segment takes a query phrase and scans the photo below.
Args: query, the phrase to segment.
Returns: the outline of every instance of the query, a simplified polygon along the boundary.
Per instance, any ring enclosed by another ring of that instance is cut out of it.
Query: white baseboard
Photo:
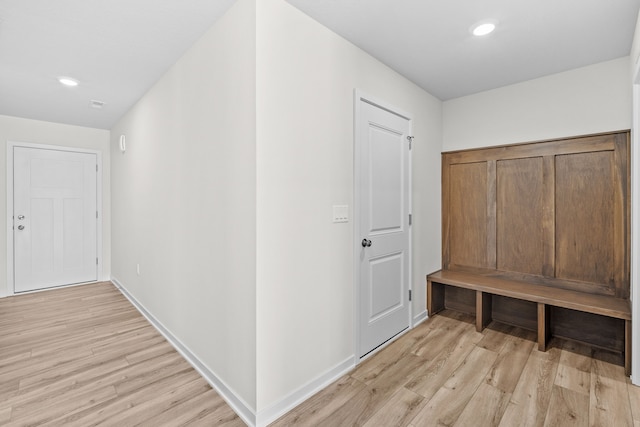
[[[263,410],[258,412],[256,427],[263,427],[268,425],[276,420],[315,394],[355,368],[356,364],[356,358],[354,354],[341,362],[331,369],[290,394],[285,398]],[[426,309],[423,312],[413,317],[413,325],[399,336],[412,329],[429,318]]]
[[[413,317],[412,327],[415,327],[421,323],[428,319],[428,314],[426,310],[424,310],[424,311]]]
[[[272,405],[258,412],[256,427],[263,427],[268,425],[301,403],[326,387],[350,371],[355,367],[355,356],[351,356],[346,359],[308,383],[294,391],[284,398]]]
[[[134,297],[130,294],[118,279],[112,277],[111,281],[120,291],[136,308],[194,368],[208,382],[239,416],[244,422],[250,426],[256,426],[256,413],[220,379],[208,368],[176,337],[166,328]]]

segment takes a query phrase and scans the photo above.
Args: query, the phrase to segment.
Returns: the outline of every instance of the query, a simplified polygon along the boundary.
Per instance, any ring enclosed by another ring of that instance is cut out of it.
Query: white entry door
[[[359,229],[356,246],[359,258],[359,358],[365,355],[409,327],[410,323],[410,302],[409,298],[410,266],[410,143],[411,119],[374,104],[357,95],[359,105],[356,127],[357,194]]]
[[[97,154],[22,147],[16,146],[13,150],[13,169],[14,287],[15,292],[21,292],[97,280]]]

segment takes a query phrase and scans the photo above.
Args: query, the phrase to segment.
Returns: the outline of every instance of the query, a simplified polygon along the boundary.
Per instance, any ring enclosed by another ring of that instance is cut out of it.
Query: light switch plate
[[[333,205],[333,222],[336,223],[341,223],[348,222],[349,219],[348,214],[348,205]]]

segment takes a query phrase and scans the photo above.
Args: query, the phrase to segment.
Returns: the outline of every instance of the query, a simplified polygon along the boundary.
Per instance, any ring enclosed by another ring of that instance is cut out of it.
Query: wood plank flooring
[[[561,340],[553,339],[547,352],[536,351],[534,332],[494,323],[481,333],[476,332],[472,317],[446,311],[420,325],[278,420],[271,426],[437,426],[640,426],[640,388],[633,386],[625,376],[620,355]],[[91,426],[96,425],[135,426],[244,426],[242,422],[217,394],[110,283],[100,283],[0,299],[0,426]]]
[[[64,288],[0,299],[0,426],[81,426],[110,425],[124,427],[137,425],[152,426],[241,426],[245,425],[217,393],[206,382],[141,315],[110,282]]]
[[[640,427],[640,388],[633,386],[625,376],[620,355],[559,339],[553,339],[547,352],[537,351],[535,333],[493,322],[483,333],[476,332],[473,317],[449,311],[444,311],[415,328],[361,364],[357,368],[273,423],[271,427],[298,425],[305,426],[474,426],[557,426]]]

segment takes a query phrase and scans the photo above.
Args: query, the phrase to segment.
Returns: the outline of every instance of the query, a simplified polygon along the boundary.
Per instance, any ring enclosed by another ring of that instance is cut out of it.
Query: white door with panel
[[[359,232],[357,246],[359,254],[359,358],[380,346],[410,326],[410,297],[409,293],[410,269],[410,166],[411,120],[405,116],[373,104],[358,96],[357,101],[359,103],[356,134],[357,188]]]
[[[97,154],[15,146],[13,150],[13,190],[14,292],[22,292],[64,285],[97,281]]]

